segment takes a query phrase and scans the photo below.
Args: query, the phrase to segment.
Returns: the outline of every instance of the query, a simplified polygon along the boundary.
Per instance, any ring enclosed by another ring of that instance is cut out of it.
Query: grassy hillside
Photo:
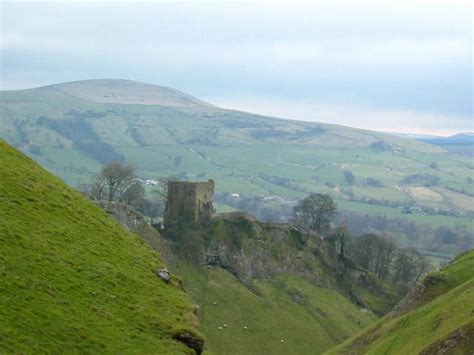
[[[171,175],[194,180],[213,179],[218,182],[216,191],[264,196],[277,195],[290,202],[314,192],[330,193],[342,208],[364,214],[385,216],[437,227],[441,225],[474,227],[472,216],[474,189],[472,177],[474,166],[472,159],[448,153],[442,148],[415,140],[364,130],[327,124],[284,120],[218,108],[173,89],[123,80],[92,80],[55,85],[29,90],[0,92],[0,136],[73,185],[88,181],[102,164],[113,159],[124,159],[136,165],[140,177],[149,179]],[[349,182],[346,177],[349,171],[355,179]],[[407,205],[413,207],[407,212],[403,210]]]
[[[258,279],[254,281],[255,290],[251,293],[233,274],[218,267],[198,268],[186,262],[179,262],[174,269],[184,278],[184,286],[196,303],[200,304],[200,313],[202,328],[208,339],[209,350],[217,354],[318,354],[330,348],[376,320],[375,316],[365,309],[360,309],[336,291],[316,286],[298,277],[287,275],[271,280]]]
[[[57,178],[48,173],[31,160],[0,140],[0,353],[161,353],[166,354],[195,353],[188,347],[172,338],[187,331],[199,339],[194,318],[188,298],[177,286],[163,282],[154,272],[164,266],[158,255],[143,243],[138,237],[127,232],[111,218]]]
[[[404,305],[391,317],[384,318],[341,345],[334,348],[328,354],[383,354],[418,353],[429,354],[438,352],[453,354],[471,354],[474,346],[474,314],[472,310],[474,306],[474,250],[458,257],[450,264],[438,272],[430,275],[424,280],[423,285],[406,300]]]

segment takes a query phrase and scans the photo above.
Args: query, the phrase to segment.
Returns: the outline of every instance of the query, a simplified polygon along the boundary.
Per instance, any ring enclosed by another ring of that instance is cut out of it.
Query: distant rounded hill
[[[207,103],[182,92],[171,88],[144,83],[134,81],[117,79],[97,79],[93,80],[78,81],[59,84],[49,86],[49,87],[77,97],[96,102],[147,105],[159,105],[171,107],[180,107],[197,108],[202,107],[209,108],[214,107]]]

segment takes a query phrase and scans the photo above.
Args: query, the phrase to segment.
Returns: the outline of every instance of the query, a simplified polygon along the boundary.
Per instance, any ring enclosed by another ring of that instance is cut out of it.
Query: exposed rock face
[[[288,224],[263,224],[256,221],[254,217],[239,213],[240,214],[217,216],[204,237],[208,242],[206,246],[203,262],[212,265],[217,265],[235,274],[244,284],[249,285],[254,278],[269,279],[277,275],[288,274],[298,275],[319,284],[324,284],[325,280],[321,276],[312,253],[318,249],[318,241],[305,241],[301,233]],[[310,265],[314,267],[304,267]]]

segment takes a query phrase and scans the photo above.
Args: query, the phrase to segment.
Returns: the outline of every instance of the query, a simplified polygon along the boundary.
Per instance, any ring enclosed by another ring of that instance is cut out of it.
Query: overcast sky
[[[463,131],[474,131],[472,112],[473,79],[472,74],[472,6],[470,1],[360,1],[354,0],[349,2],[331,1],[297,5],[277,3],[195,3],[65,2],[41,3],[1,2],[1,89],[20,89],[67,81],[97,78],[122,78],[173,87],[220,106],[289,118],[335,123],[378,130],[446,135]]]

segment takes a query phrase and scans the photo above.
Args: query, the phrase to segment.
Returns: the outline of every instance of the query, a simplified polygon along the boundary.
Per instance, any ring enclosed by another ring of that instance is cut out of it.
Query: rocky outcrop
[[[193,261],[197,266],[218,266],[234,274],[249,290],[254,291],[253,279],[271,280],[280,275],[295,275],[321,287],[336,289],[344,294],[360,307],[369,309],[379,315],[386,313],[398,300],[384,288],[374,275],[354,264],[349,260],[341,259],[330,252],[322,237],[316,234],[306,235],[290,224],[268,223],[259,222],[255,217],[245,212],[238,212],[219,214],[214,216],[209,226],[205,227],[198,225],[166,230],[164,237],[155,228],[151,227],[145,217],[126,205],[114,203],[101,203],[102,207],[127,229],[141,236],[149,245],[160,253],[169,265],[173,264],[178,257]],[[370,294],[372,299],[377,299],[377,304],[384,304],[383,308],[377,308],[362,295]]]
[[[253,279],[273,279],[278,276],[290,274],[300,277],[318,286],[336,289],[344,294],[360,307],[367,308],[380,315],[385,313],[398,301],[375,276],[346,259],[342,259],[330,252],[328,245],[319,234],[306,235],[290,224],[263,223],[245,212],[217,214],[206,229],[198,229],[168,231],[165,237],[172,239],[176,244],[175,250],[183,256],[202,266],[218,266],[232,273],[250,290],[254,290]],[[368,298],[364,296],[370,294],[382,307],[373,307]]]
[[[237,276],[239,280],[247,286],[251,285],[253,278],[270,279],[278,275],[287,274],[297,275],[309,280],[314,283],[327,286],[327,283],[321,272],[321,267],[314,255],[318,247],[318,241],[304,239],[303,235],[295,228],[286,224],[266,224],[258,222],[253,216],[239,213],[222,215],[215,218],[211,226],[204,234],[205,242],[203,260],[204,264],[220,266]]]

